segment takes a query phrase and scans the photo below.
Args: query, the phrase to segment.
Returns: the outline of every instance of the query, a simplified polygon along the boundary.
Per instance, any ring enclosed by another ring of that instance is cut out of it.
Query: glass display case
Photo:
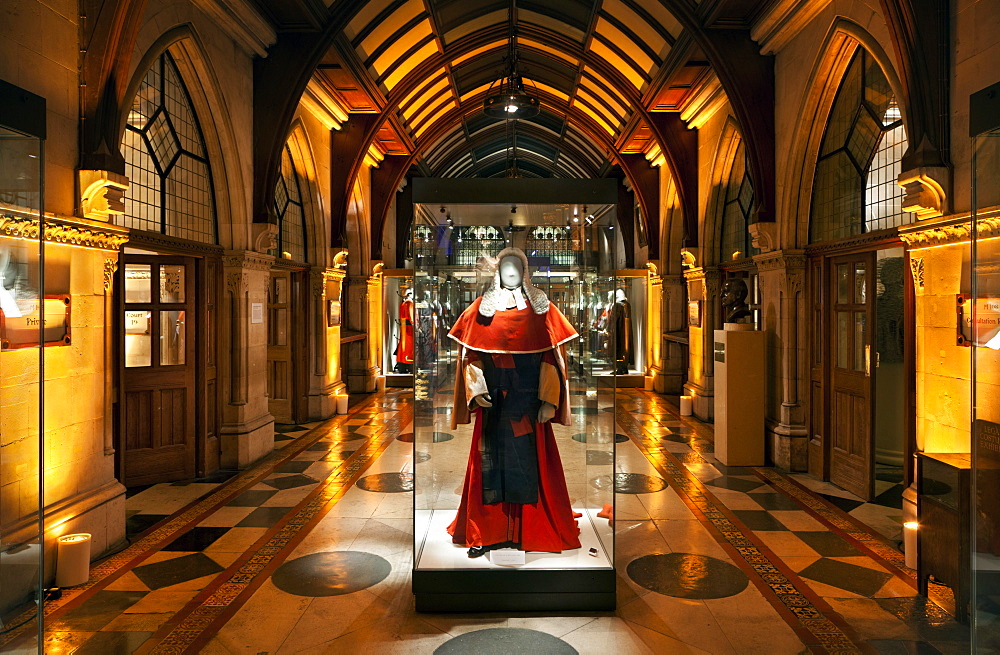
[[[421,186],[415,184],[414,271],[413,283],[416,320],[414,412],[414,591],[419,611],[575,610],[615,607],[614,532],[615,377],[612,373],[617,353],[600,340],[595,323],[616,283],[613,252],[615,188],[612,183],[602,204],[592,196],[586,206],[554,202],[530,203],[516,193],[520,180],[475,180],[498,184],[503,192],[491,195],[488,183],[477,191],[483,202],[454,202],[433,195],[421,204]]]
[[[0,495],[5,499],[0,505],[0,653],[42,652],[43,622],[38,607],[42,604],[45,575],[43,497],[44,473],[43,408],[44,344],[51,337],[44,328],[45,314],[51,303],[42,299],[44,284],[44,240],[40,237],[43,212],[43,147],[45,132],[45,100],[0,81],[0,117],[22,119],[17,126],[0,125],[0,225],[4,226],[0,238],[0,436]]]
[[[384,269],[382,273],[383,287],[383,317],[384,322],[382,332],[384,340],[382,370],[386,378],[386,387],[409,387],[413,385],[414,331],[415,308],[414,307],[412,271],[408,269]]]
[[[1000,330],[1000,186],[1000,83],[973,96],[971,123],[983,129],[973,131],[973,162],[971,270],[971,321],[965,320],[966,334],[961,335],[972,345],[972,395],[973,421],[971,495],[972,507],[970,616],[972,623],[972,653],[996,652],[1000,647],[1000,554],[1000,512],[997,502],[1000,488]]]

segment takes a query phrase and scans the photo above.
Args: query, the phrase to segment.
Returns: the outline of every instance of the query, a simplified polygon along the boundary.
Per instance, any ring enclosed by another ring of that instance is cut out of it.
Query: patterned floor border
[[[333,430],[370,408],[378,396],[372,396],[359,403],[350,413],[331,418],[297,439],[296,443],[271,453],[253,467],[238,474],[204,496],[192,502],[163,521],[140,534],[136,541],[121,551],[102,560],[92,566],[89,580],[84,584],[62,590],[62,597],[45,603],[43,618],[47,622],[78,606],[172,542],[240,494],[273,473],[274,469],[291,460]],[[0,636],[0,647],[15,641],[36,628],[35,623],[29,618],[35,614],[34,608],[29,608],[7,620],[10,625],[27,620],[24,625]]]
[[[764,481],[799,504],[805,511],[860,550],[877,561],[889,571],[917,589],[917,572],[906,566],[904,554],[894,547],[883,537],[855,518],[816,495],[800,483],[776,470],[766,468],[751,467],[752,471]],[[928,591],[929,599],[950,614],[954,615],[954,596],[949,588],[938,585],[930,585]]]
[[[619,424],[697,517],[709,530],[717,540],[810,650],[818,654],[875,653],[873,649],[859,637],[841,616],[837,613],[733,515],[674,455],[664,448],[658,437],[648,434],[628,411],[619,406],[616,411],[616,419]]]
[[[404,404],[393,418],[386,420],[382,430],[370,438],[321,484],[308,495],[229,567],[219,575],[136,651],[136,655],[179,655],[183,653],[197,653],[242,606],[326,514],[330,511],[357,480],[378,458],[412,420],[412,404]]]

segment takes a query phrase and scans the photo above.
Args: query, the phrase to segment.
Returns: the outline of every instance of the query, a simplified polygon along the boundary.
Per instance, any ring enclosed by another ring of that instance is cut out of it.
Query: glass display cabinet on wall
[[[972,629],[972,653],[996,652],[1000,645],[1000,608],[997,603],[1000,592],[1000,511],[996,502],[1000,489],[1000,338],[1000,191],[1000,83],[972,95],[970,122],[972,126],[973,160],[971,271],[971,297],[964,303],[966,309],[961,342],[972,347],[972,393],[973,421],[971,493],[972,517],[971,534],[960,542],[967,547],[961,555],[971,558],[971,592],[968,596]]]
[[[382,369],[386,378],[386,387],[408,387],[413,385],[414,327],[415,314],[412,271],[408,269],[384,269],[382,273],[383,287],[383,356]]]
[[[58,330],[55,310],[68,317],[63,300],[50,295],[43,281],[44,241],[38,237],[42,232],[43,150],[46,112],[44,99],[0,81],[0,116],[26,119],[27,124],[12,126],[0,125],[0,224],[4,227],[0,242],[0,390],[0,433],[3,437],[0,447],[0,495],[5,499],[0,510],[0,626],[3,630],[0,652],[42,652],[44,632],[42,613],[36,609],[42,603],[46,546],[53,555],[55,543],[44,544],[43,490],[44,472],[44,426],[40,410],[44,405],[42,350],[56,339],[68,341],[68,320],[62,320],[61,335],[49,334]]]
[[[615,359],[593,335],[595,314],[605,309],[592,300],[607,297],[615,282],[613,243],[615,189],[612,185],[607,203],[588,202],[588,213],[574,223],[571,203],[490,202],[489,189],[480,189],[484,202],[445,203],[434,195],[415,205],[413,284],[416,310],[414,372],[414,591],[420,612],[519,609],[608,609],[614,607],[614,375],[606,376]],[[476,180],[482,182],[517,185],[522,180]],[[428,190],[415,184],[414,200]]]

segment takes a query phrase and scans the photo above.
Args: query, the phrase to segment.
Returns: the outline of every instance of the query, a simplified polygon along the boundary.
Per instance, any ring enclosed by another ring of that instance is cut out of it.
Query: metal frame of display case
[[[426,537],[421,542],[415,534],[412,580],[412,588],[416,598],[416,609],[423,612],[514,611],[591,611],[614,610],[616,602],[616,571],[612,555],[609,568],[509,568],[417,569]],[[415,205],[484,204],[534,205],[541,204],[564,204],[617,205],[617,181],[610,179],[588,180],[563,180],[514,178],[498,179],[441,179],[419,178],[413,180],[413,201]],[[609,438],[612,455],[609,471],[613,481],[614,465],[614,428]],[[418,493],[414,488],[414,518],[417,514]],[[419,487],[421,481],[415,467],[414,483]],[[417,461],[417,442],[414,438],[414,461]],[[614,531],[612,527],[610,535],[613,555]],[[610,388],[614,408],[614,383]],[[419,423],[419,412],[415,412],[415,422]]]

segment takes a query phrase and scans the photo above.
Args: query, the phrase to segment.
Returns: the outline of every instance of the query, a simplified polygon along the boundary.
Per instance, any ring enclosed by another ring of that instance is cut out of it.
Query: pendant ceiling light
[[[483,109],[486,115],[498,119],[517,119],[535,117],[539,112],[539,98],[529,94],[525,88],[518,70],[518,59],[516,45],[516,0],[512,0],[510,11],[510,29],[509,52],[505,58],[506,68],[502,76],[493,82],[488,90]]]

